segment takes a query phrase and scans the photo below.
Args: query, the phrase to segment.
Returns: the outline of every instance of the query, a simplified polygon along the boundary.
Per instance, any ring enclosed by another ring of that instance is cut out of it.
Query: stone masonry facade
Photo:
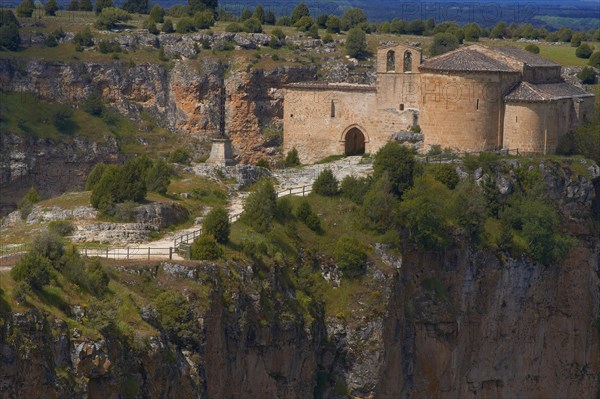
[[[581,88],[562,81],[560,65],[544,58],[514,47],[491,47],[472,45],[423,61],[421,50],[410,46],[395,45],[377,49],[377,79],[375,85],[339,84],[310,82],[290,84],[285,88],[284,115],[284,151],[296,148],[303,163],[315,162],[330,155],[373,153],[400,134],[419,126],[424,134],[424,151],[434,145],[460,152],[474,152],[504,149],[528,153],[543,153],[554,152],[561,136],[574,129],[593,112],[594,96]]]

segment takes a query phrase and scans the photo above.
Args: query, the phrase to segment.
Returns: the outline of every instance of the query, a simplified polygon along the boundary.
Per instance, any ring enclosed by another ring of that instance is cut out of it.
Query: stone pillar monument
[[[228,166],[235,165],[235,161],[233,158],[233,152],[231,144],[231,140],[225,136],[222,136],[217,138],[212,139],[212,145],[211,152],[209,157],[205,163],[208,164],[212,164],[224,166]]]
[[[225,132],[225,86],[223,82],[220,97],[220,114],[219,131],[218,136],[212,139],[212,146],[210,155],[205,163],[208,164],[227,166],[235,165],[236,163],[233,157],[233,150],[230,139],[227,136]]]

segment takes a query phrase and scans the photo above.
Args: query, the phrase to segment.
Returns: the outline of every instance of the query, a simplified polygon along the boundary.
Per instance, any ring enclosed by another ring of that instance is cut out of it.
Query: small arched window
[[[331,109],[330,114],[331,118],[335,118],[336,116],[336,105],[333,99],[331,102]]]
[[[391,50],[387,52],[387,57],[386,70],[387,72],[394,71],[395,71],[396,68],[395,67],[396,62],[395,57],[395,52],[392,50]]]
[[[412,54],[410,51],[406,51],[404,54],[403,72],[411,72],[412,70]]]

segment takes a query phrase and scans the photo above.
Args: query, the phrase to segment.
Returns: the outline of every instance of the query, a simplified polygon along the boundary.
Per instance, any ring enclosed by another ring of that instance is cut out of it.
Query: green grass
[[[73,108],[71,103],[53,103],[41,100],[29,93],[10,93],[0,92],[0,130],[11,132],[22,137],[30,137],[38,139],[50,139],[66,143],[72,143],[75,137],[85,137],[98,143],[104,143],[109,138],[117,138],[120,151],[126,155],[138,154],[143,152],[151,156],[171,151],[174,143],[174,136],[168,131],[159,127],[154,123],[148,128],[141,129],[138,125],[113,111],[109,110],[101,117],[92,116],[80,109]],[[72,112],[67,122],[60,125],[54,122],[60,112]]]
[[[571,47],[569,43],[554,44],[541,42],[537,44],[540,49],[539,55],[561,64],[563,66],[586,66],[589,60],[579,58],[575,56],[576,49],[575,47]],[[490,41],[492,40],[481,39],[480,42],[485,45],[492,46],[511,46],[523,48],[529,43],[526,42],[518,42],[510,40],[498,40]],[[595,43],[588,42],[593,48]]]
[[[56,206],[65,209],[72,209],[76,207],[83,206],[90,206],[90,199],[91,191],[83,191],[81,192],[68,192],[56,197],[46,200],[40,202],[35,205],[39,206],[43,208],[47,208]]]

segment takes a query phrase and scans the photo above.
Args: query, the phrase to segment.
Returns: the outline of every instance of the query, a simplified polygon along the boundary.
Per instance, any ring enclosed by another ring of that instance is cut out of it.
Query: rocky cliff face
[[[42,139],[31,137],[20,137],[9,132],[3,132],[0,136],[0,189],[2,193],[0,203],[0,214],[5,214],[15,209],[17,203],[31,186],[35,186],[41,196],[46,198],[59,195],[67,190],[82,189],[88,173],[95,164],[99,162],[111,163],[119,161],[119,152],[116,140],[111,137],[98,137],[95,141],[81,136],[74,138],[71,143],[57,141],[50,139]]]
[[[0,85],[3,91],[29,92],[44,100],[55,101],[81,101],[93,93],[106,101],[124,115],[139,117],[141,112],[146,112],[155,117],[159,124],[171,130],[209,137],[219,132],[220,121],[224,116],[229,134],[233,137],[239,154],[242,160],[248,159],[250,147],[259,147],[265,142],[259,138],[259,127],[277,124],[282,117],[283,102],[282,87],[287,83],[315,79],[316,67],[279,67],[269,71],[251,69],[247,61],[234,59],[227,63],[205,60],[198,63],[190,61],[176,61],[172,68],[157,64],[131,65],[119,62],[105,64],[82,62],[66,63],[35,59],[29,60],[0,59]]]
[[[561,204],[564,220],[578,241],[566,262],[546,267],[525,258],[516,259],[459,243],[440,253],[422,253],[407,245],[400,256],[379,245],[375,251],[383,267],[370,266],[353,300],[353,311],[327,316],[320,304],[309,315],[303,312],[286,273],[299,273],[292,265],[268,270],[240,263],[229,269],[209,264],[189,266],[168,263],[140,268],[120,267],[122,284],[133,285],[139,276],[151,280],[165,278],[209,284],[211,302],[196,306],[191,345],[177,343],[163,332],[139,346],[109,332],[97,340],[83,339],[78,330],[49,315],[38,311],[0,314],[0,390],[2,398],[33,397],[48,391],[47,397],[76,398],[87,392],[90,397],[115,398],[120,397],[143,398],[218,397],[341,398],[349,396],[365,398],[484,398],[594,397],[599,391],[600,355],[598,322],[600,315],[600,240],[592,212],[600,187],[597,168],[590,171],[595,180],[580,176],[547,161],[541,167],[549,191]],[[338,282],[335,267],[326,259],[302,253],[300,262],[310,260],[334,287]],[[157,325],[154,309],[142,309],[142,318],[151,325]],[[497,184],[510,191],[510,175]],[[190,304],[202,303],[191,295]]]

